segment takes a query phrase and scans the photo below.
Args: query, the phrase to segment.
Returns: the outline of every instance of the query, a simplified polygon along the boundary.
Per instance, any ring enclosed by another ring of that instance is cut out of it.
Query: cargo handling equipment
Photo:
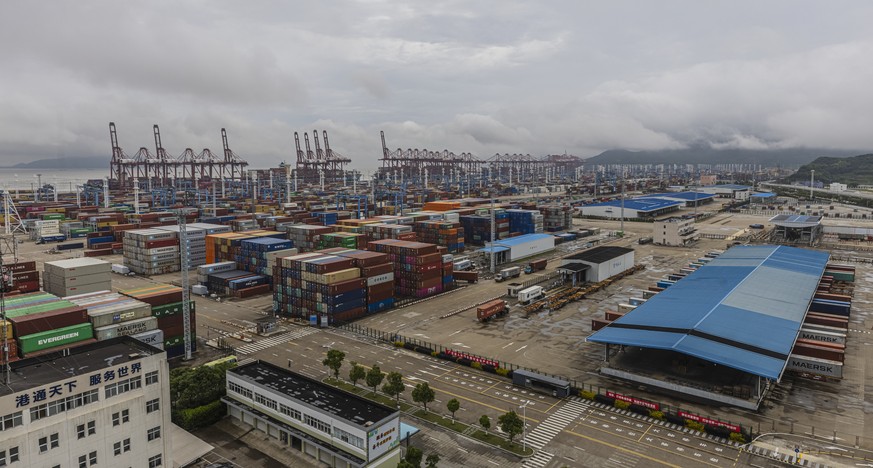
[[[524,307],[524,311],[527,317],[546,308],[550,310],[558,310],[570,303],[584,299],[587,295],[591,294],[607,287],[613,283],[621,279],[645,268],[643,265],[635,265],[634,267],[600,282],[585,286],[573,287],[565,287],[546,297],[530,304]]]

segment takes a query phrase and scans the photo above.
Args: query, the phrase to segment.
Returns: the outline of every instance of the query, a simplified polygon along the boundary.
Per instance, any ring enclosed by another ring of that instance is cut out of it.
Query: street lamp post
[[[526,452],[526,428],[527,424],[526,419],[526,408],[530,402],[530,400],[525,400],[524,404],[518,407],[523,410],[523,452]]]

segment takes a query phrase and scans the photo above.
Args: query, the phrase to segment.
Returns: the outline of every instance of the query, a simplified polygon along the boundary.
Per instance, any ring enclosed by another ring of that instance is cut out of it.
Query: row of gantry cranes
[[[380,132],[382,147],[381,167],[375,176],[378,180],[395,185],[411,183],[427,186],[430,181],[436,184],[476,180],[501,181],[518,184],[528,182],[553,182],[575,178],[582,165],[582,158],[570,155],[551,155],[536,157],[526,154],[497,154],[485,160],[479,159],[470,153],[457,154],[447,150],[405,149],[390,150],[386,143],[384,132]],[[159,126],[153,125],[154,153],[145,146],[132,155],[126,154],[120,145],[115,123],[109,122],[111,153],[109,188],[123,190],[132,189],[135,183],[156,187],[174,186],[179,181],[187,181],[193,185],[208,185],[215,181],[237,182],[247,180],[249,163],[230,149],[226,129],[221,129],[222,150],[220,154],[205,148],[198,153],[188,147],[178,156],[173,156],[163,147]],[[303,132],[302,145],[300,135],[295,131],[296,166],[270,171],[306,184],[347,184],[351,178],[357,178],[356,173],[345,168],[352,160],[331,149],[327,131],[323,131],[320,139],[318,131],[313,131],[311,141],[309,133]]]

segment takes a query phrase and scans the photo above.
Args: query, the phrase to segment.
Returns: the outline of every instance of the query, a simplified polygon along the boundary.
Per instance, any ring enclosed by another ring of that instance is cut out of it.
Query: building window
[[[94,420],[87,422],[87,435],[92,435],[96,434],[96,424]]]
[[[117,456],[124,452],[130,451],[130,439],[128,438],[122,441],[113,443],[113,447],[114,455]]]
[[[334,437],[340,440],[358,448],[363,449],[365,448],[364,442],[363,438],[355,436],[341,429],[334,427],[333,432]]]
[[[237,384],[236,382],[228,381],[227,385],[230,392],[236,393],[250,399],[252,398],[252,391]]]
[[[40,453],[44,453],[51,449],[59,447],[59,438],[58,433],[54,433],[47,437],[43,437],[39,438],[38,442],[39,448]]]
[[[147,413],[151,413],[152,412],[157,411],[161,408],[160,407],[159,399],[153,399],[155,400],[151,400],[146,403],[146,409]]]
[[[146,385],[150,385],[158,382],[158,371],[153,371],[145,374],[145,381]]]
[[[281,413],[286,415],[294,419],[298,420],[302,420],[302,416],[300,411],[294,409],[280,403],[279,407]]]
[[[331,428],[330,424],[323,422],[308,415],[305,415],[304,422],[308,425],[322,432],[329,434],[331,434]]]
[[[96,434],[96,428],[95,421],[87,421],[87,424],[83,424],[77,425],[77,435],[78,439],[82,439],[88,436]]]
[[[5,466],[9,464],[14,463],[19,461],[19,450],[17,446],[8,449],[8,454],[6,450],[0,450],[0,467]]]
[[[161,428],[159,427],[154,427],[156,428],[149,429],[147,432],[147,439],[148,441],[152,441],[161,437]]]
[[[129,410],[125,409],[120,412],[112,413],[112,425],[117,426],[121,424],[129,422],[130,418],[129,417]]]
[[[277,410],[277,402],[264,396],[258,393],[254,393],[254,401],[257,403],[274,410]]]
[[[20,411],[4,416],[0,420],[0,431],[14,428],[23,424],[23,413]]]
[[[138,376],[133,378],[117,382],[113,384],[106,385],[105,390],[105,396],[108,398],[133,390],[141,388],[142,384],[142,379]]]
[[[149,464],[149,468],[156,468],[162,466],[162,456],[163,455],[159,454],[149,458],[148,462]]]
[[[39,420],[48,417],[98,401],[98,390],[92,390],[48,403],[36,406],[30,409],[31,415],[31,421]]]

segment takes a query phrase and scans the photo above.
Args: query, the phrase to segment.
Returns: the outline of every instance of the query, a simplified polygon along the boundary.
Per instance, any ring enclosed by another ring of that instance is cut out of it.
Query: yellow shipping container
[[[349,268],[351,269],[342,270],[335,272],[318,275],[324,278],[323,284],[332,284],[353,279],[360,277],[360,269],[356,268]]]
[[[5,326],[6,330],[6,338],[7,340],[12,339],[14,338],[13,333],[12,326],[11,322],[7,321],[4,321],[0,320],[0,327],[1,327]],[[2,332],[2,328],[0,328],[0,332]]]

